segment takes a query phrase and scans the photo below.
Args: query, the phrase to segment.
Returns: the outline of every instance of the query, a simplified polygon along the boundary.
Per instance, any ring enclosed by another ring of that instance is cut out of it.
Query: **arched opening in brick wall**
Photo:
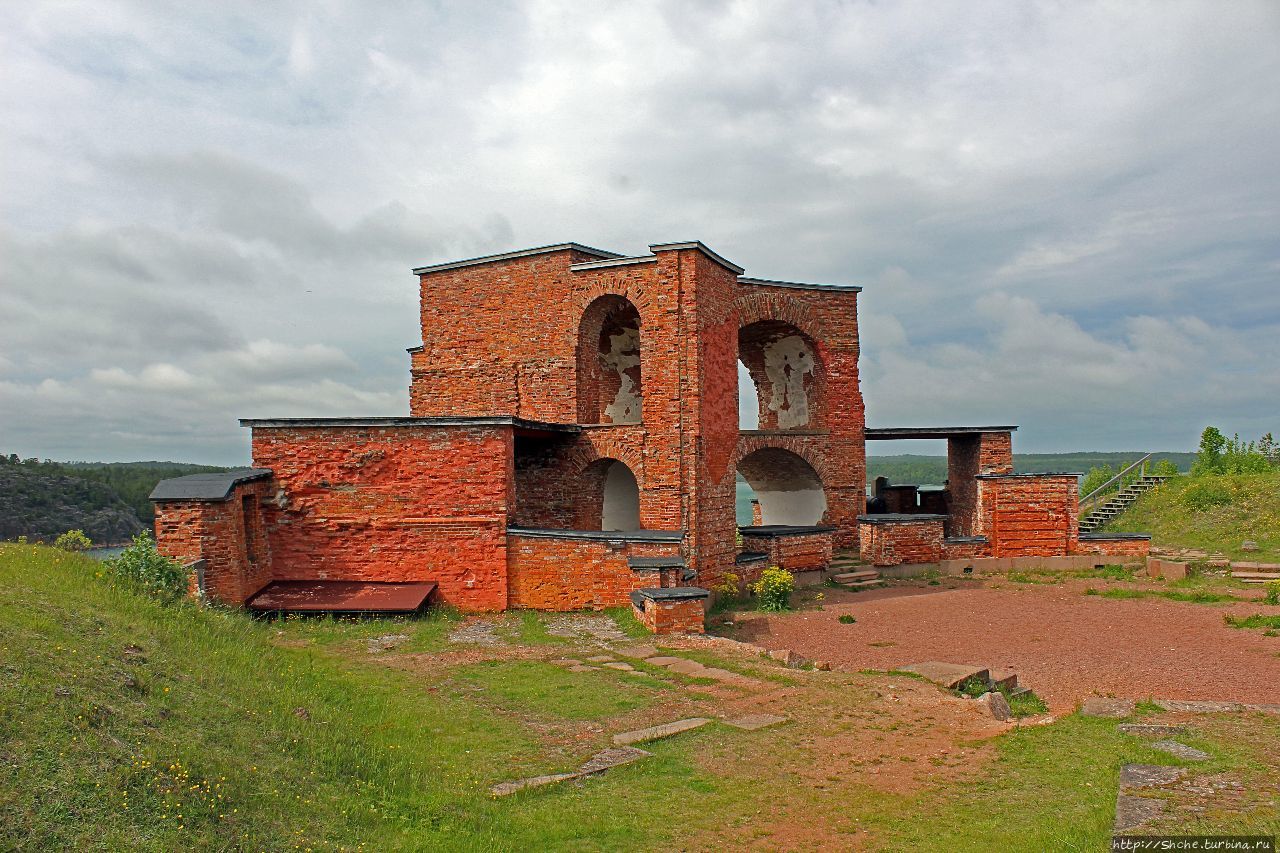
[[[763,448],[746,455],[738,465],[738,472],[749,486],[759,504],[762,524],[811,526],[820,524],[825,516],[827,505],[826,496],[820,479],[814,468],[798,454],[778,448]]]
[[[577,529],[589,530],[638,530],[643,528],[640,519],[640,498],[638,482],[630,467],[617,459],[603,458],[595,461],[583,471],[582,480],[581,502],[579,506]]]
[[[776,320],[761,320],[739,329],[739,358],[756,391],[758,411],[757,430],[811,429],[819,427],[823,423],[825,374],[816,342],[795,326]],[[740,421],[748,424],[750,420],[740,411]]]
[[[622,296],[606,295],[594,300],[587,308],[580,323],[577,350],[577,376],[578,418],[580,423],[638,424],[642,422],[642,376],[640,342],[640,315],[634,304]]]

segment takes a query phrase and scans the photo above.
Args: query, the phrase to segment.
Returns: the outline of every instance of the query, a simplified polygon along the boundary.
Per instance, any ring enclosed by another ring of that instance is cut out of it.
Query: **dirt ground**
[[[1086,587],[1108,587],[1097,580],[1074,579],[1052,584],[1023,584],[1001,579],[946,582],[936,587],[917,581],[864,592],[824,588],[819,608],[774,615],[746,611],[726,616],[734,624],[722,631],[730,637],[775,649],[786,648],[812,659],[830,661],[836,668],[886,670],[921,661],[935,660],[1012,670],[1047,702],[1053,713],[1069,712],[1091,693],[1121,697],[1280,703],[1280,638],[1227,626],[1222,616],[1280,612],[1258,601],[1200,604],[1158,598],[1116,599],[1084,594]],[[837,621],[845,613],[857,619],[852,625]]]

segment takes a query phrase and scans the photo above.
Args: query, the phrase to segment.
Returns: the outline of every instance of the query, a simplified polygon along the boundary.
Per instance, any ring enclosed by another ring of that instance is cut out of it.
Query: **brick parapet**
[[[891,566],[914,563],[934,563],[945,557],[947,552],[944,542],[945,518],[933,516],[887,523],[863,520],[859,521],[859,551],[862,561],[878,566]]]
[[[508,570],[508,607],[556,611],[604,608],[627,605],[631,591],[652,587],[675,587],[683,582],[682,569],[636,570],[627,563],[631,557],[680,557],[680,542],[625,542],[582,538],[574,539],[570,530],[561,538],[534,537],[509,532],[507,538]]]

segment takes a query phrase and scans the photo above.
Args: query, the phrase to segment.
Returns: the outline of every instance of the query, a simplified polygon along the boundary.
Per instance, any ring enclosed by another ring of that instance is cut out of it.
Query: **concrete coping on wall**
[[[638,607],[643,608],[644,601],[663,602],[668,602],[706,599],[710,597],[710,591],[699,587],[672,587],[668,588],[646,588],[632,591],[630,595],[632,602]]]
[[[418,267],[412,270],[414,274],[418,275],[476,265],[498,262],[549,253],[571,250],[605,259],[620,257],[618,253],[597,249],[574,242],[568,242],[525,249]]]
[[[865,439],[889,440],[921,438],[940,438],[997,433],[1010,433],[1019,429],[1017,425],[994,425],[990,426],[954,426],[865,428],[864,433]]]
[[[877,513],[879,514],[858,515],[857,522],[867,524],[896,524],[945,521],[951,517],[946,514],[904,513]]]
[[[573,433],[581,432],[581,428],[576,424],[544,422],[510,416],[440,417],[406,417],[391,416],[385,417],[286,418],[239,419],[240,426],[256,429],[283,428],[291,429],[358,428],[362,427],[379,428],[400,428],[423,427],[439,428],[485,426],[509,426],[519,429]]]
[[[977,535],[979,536],[964,536],[944,537],[943,544],[986,544],[990,540],[985,536]]]
[[[1084,475],[1079,472],[1024,472],[1022,473],[1014,473],[1004,474],[992,473],[975,475],[975,479],[992,479],[1038,478],[1055,477],[1065,477],[1078,478]]]
[[[759,526],[740,526],[739,530],[742,536],[747,537],[768,537],[766,538],[827,534],[835,531],[837,528],[833,526],[774,525],[763,525]]]
[[[764,552],[745,551],[738,553],[735,557],[735,564],[740,565],[765,561],[769,560],[769,554]]]
[[[652,254],[640,256],[630,257],[621,257],[602,260],[570,264],[569,269],[574,272],[579,272],[606,268],[656,262],[657,256]]]
[[[1143,533],[1107,532],[1093,532],[1091,533],[1079,533],[1079,539],[1087,541],[1102,541],[1151,540],[1151,534]]]
[[[686,568],[686,561],[681,556],[659,556],[655,557],[628,557],[628,567],[634,571],[649,571],[676,568],[682,569]]]
[[[734,264],[712,250],[699,240],[666,243],[650,244],[650,251],[656,254],[665,251],[677,251],[691,249],[699,251],[710,259],[738,275],[745,272],[744,268]]]
[[[272,474],[271,469],[255,468],[242,468],[224,472],[202,473],[159,481],[148,498],[153,502],[180,501],[224,502],[230,499],[237,484],[269,478]]]
[[[743,285],[775,287],[833,292],[856,293],[863,291],[862,286],[830,284],[804,283],[755,278],[739,275],[737,279],[738,283]]]
[[[655,530],[607,531],[560,529],[507,526],[506,534],[535,538],[588,541],[657,542],[682,542],[684,537],[684,530]]]

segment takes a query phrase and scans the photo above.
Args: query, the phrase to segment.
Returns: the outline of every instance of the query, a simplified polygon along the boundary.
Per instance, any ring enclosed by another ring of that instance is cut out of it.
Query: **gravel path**
[[[1081,594],[1090,583],[1075,581],[1054,585],[965,586],[961,588],[897,587],[858,593],[827,591],[823,609],[775,615],[737,614],[734,638],[774,648],[783,648],[848,669],[890,669],[914,662],[937,660],[1013,670],[1057,712],[1072,711],[1081,699],[1090,694],[1263,703],[1280,703],[1280,638],[1265,637],[1260,630],[1239,630],[1224,625],[1223,614],[1280,613],[1280,609],[1250,602],[1210,605],[1176,602],[1158,598],[1119,600]],[[844,613],[855,616],[856,624],[841,624],[836,620]]]

